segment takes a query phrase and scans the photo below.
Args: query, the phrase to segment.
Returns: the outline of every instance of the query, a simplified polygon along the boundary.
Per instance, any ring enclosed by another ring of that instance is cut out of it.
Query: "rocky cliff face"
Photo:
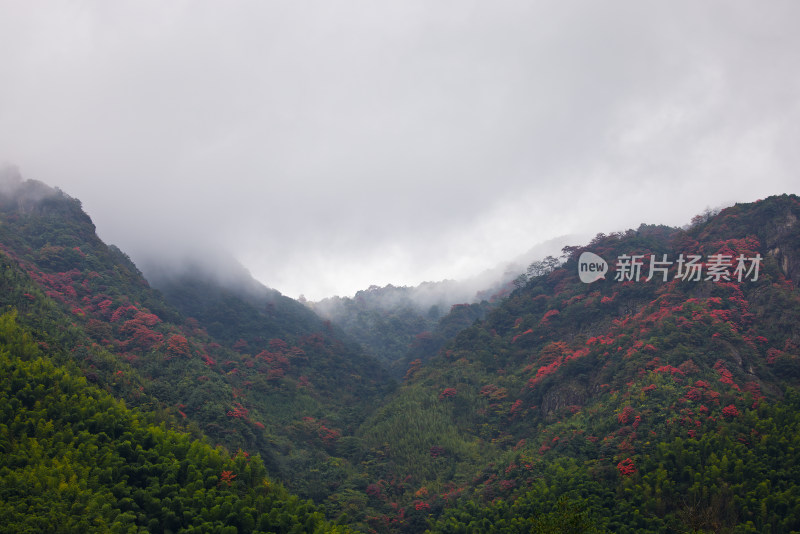
[[[800,281],[800,240],[798,236],[798,217],[794,211],[788,205],[784,212],[777,216],[774,223],[768,231],[766,244],[768,248],[768,254],[775,258],[783,274],[797,285]]]

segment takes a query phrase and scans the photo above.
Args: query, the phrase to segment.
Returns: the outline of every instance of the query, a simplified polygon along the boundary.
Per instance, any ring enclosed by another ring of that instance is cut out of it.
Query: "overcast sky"
[[[800,1],[679,1],[661,2],[405,0],[399,1],[122,1],[29,2],[0,0],[0,161],[15,164],[24,177],[42,180],[81,200],[104,241],[118,245],[137,262],[200,253],[215,257],[229,251],[265,284],[293,297],[349,295],[372,284],[414,285],[422,281],[465,277],[518,255],[538,243],[563,234],[619,231],[646,222],[681,226],[702,210],[800,190]]]

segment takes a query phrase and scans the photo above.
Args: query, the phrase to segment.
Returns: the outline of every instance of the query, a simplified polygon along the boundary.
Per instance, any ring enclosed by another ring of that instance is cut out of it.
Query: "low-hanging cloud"
[[[558,235],[615,231],[645,222],[680,225],[705,208],[797,190],[800,135],[800,36],[794,27],[800,8],[795,2],[674,2],[658,5],[635,2],[399,2],[388,5],[365,1],[305,4],[246,2],[0,3],[0,159],[16,164],[25,176],[55,185],[82,201],[104,239],[123,248],[138,262],[231,253],[263,282],[293,297],[303,292],[310,298],[352,293],[371,284],[407,284],[473,275]]]

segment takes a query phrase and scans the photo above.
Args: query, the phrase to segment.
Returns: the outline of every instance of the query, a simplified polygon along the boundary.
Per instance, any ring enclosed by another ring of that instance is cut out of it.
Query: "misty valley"
[[[123,250],[102,241],[79,200],[43,183],[6,172],[0,194],[0,532],[231,533],[369,532],[384,533],[799,532],[800,516],[800,197],[782,194],[700,215],[681,228],[646,224],[564,247],[560,257],[539,257],[479,280],[427,282],[418,286],[371,286],[350,296],[300,302],[260,283],[242,266],[211,251],[184,264],[136,264]],[[726,258],[732,268],[715,276],[680,277],[682,264],[662,262],[663,277],[614,277],[618,257],[700,258],[703,269]],[[736,276],[736,258],[759,258],[757,276]]]

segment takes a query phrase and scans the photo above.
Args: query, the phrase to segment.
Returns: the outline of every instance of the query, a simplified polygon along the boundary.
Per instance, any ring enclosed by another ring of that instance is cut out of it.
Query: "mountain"
[[[341,363],[345,364],[350,360],[359,360],[360,368],[351,371],[373,373],[376,380],[385,380],[378,363],[365,355],[358,344],[348,338],[338,327],[323,319],[298,301],[287,297],[255,280],[245,268],[232,259],[222,262],[216,257],[214,269],[210,268],[199,259],[176,269],[146,268],[146,277],[153,287],[158,289],[167,301],[178,309],[183,316],[193,318],[203,325],[215,339],[236,350],[252,345],[264,344],[266,340],[279,338],[290,339],[326,332],[331,342],[338,343],[350,351]]]
[[[160,425],[145,413],[131,409],[85,379],[76,367],[57,363],[48,355],[59,349],[34,344],[29,331],[17,324],[13,312],[0,316],[0,444],[0,509],[3,515],[2,532],[162,532],[185,531],[211,532],[346,531],[326,522],[313,505],[288,494],[284,488],[268,478],[262,461],[240,450],[234,454]]]
[[[800,530],[800,212],[800,198],[786,194],[705,214],[684,229],[652,225],[596,237],[584,246],[565,246],[562,258],[534,262],[493,300],[423,306],[412,288],[374,288],[338,302],[341,324],[254,281],[242,267],[215,256],[178,269],[157,264],[145,267],[149,281],[122,251],[101,241],[79,201],[54,188],[6,172],[0,183],[0,504],[7,532],[63,531],[132,532],[426,532],[791,532]]]
[[[373,411],[378,399],[393,385],[378,363],[304,306],[241,276],[234,287],[206,277],[198,271],[163,279],[167,296],[152,288],[127,255],[97,238],[91,219],[82,211],[79,201],[41,183],[6,176],[0,198],[0,256],[5,275],[0,303],[4,308],[17,310],[20,323],[32,331],[39,343],[59,348],[70,358],[59,363],[76,363],[87,380],[130,405],[154,413],[162,420],[232,449],[260,454],[270,474],[300,494],[322,502],[346,475],[348,461],[342,457],[350,434]],[[328,469],[316,471],[323,480],[293,474],[327,462]]]
[[[363,442],[383,451],[384,466],[393,465],[393,479],[411,482],[399,491],[378,467],[372,473],[381,522],[396,520],[392,502],[407,502],[417,515],[402,519],[418,526],[433,514],[433,532],[564,532],[583,531],[646,532],[788,532],[800,529],[799,444],[800,306],[796,261],[800,258],[800,198],[783,196],[729,208],[686,230],[644,224],[638,229],[596,238],[585,247],[566,247],[567,261],[551,272],[530,278],[482,320],[462,332],[426,365],[411,366],[405,384],[362,429]],[[587,285],[578,279],[581,253],[593,252],[613,266],[606,278]],[[681,256],[687,261],[698,255],[704,270],[700,281],[677,279]],[[642,256],[642,277],[616,280],[614,276],[632,272],[621,268],[632,256]],[[651,254],[667,270],[646,281]],[[715,278],[725,260],[731,260],[727,278]],[[745,267],[740,281],[736,269],[740,255]],[[761,257],[757,276],[750,260]]]
[[[197,428],[208,425],[199,417],[188,428],[162,394],[162,381],[146,374],[168,367],[167,360],[192,357],[196,338],[183,339],[174,320],[180,316],[152,291],[126,256],[98,240],[90,220],[82,211],[78,201],[44,185],[11,175],[0,186],[0,303],[6,311],[0,317],[0,509],[3,515],[2,532],[326,532],[347,530],[326,522],[315,505],[289,494],[268,472],[258,455],[211,445]],[[217,387],[215,394],[224,395],[227,388]],[[173,390],[183,390],[176,380]]]
[[[333,323],[340,326],[346,334],[360,343],[397,377],[402,377],[410,360],[431,357],[450,339],[459,331],[483,316],[491,304],[487,301],[466,303],[453,299],[464,297],[463,286],[453,280],[434,283],[424,283],[415,287],[398,287],[390,285],[380,288],[376,286],[357,292],[353,298],[332,297],[315,303],[306,303],[310,308]],[[458,309],[461,313],[448,313]],[[470,301],[476,301],[474,293]]]
[[[486,310],[513,290],[515,282],[532,262],[546,256],[550,258],[569,242],[568,235],[536,245],[513,260],[463,280],[446,280],[435,282],[425,282],[413,287],[398,287],[390,284],[383,287],[373,286],[358,292],[352,297],[330,297],[317,302],[305,302],[308,306],[321,316],[340,326],[346,334],[361,344],[397,376],[402,376],[410,361],[418,359],[423,361],[434,354],[459,331],[485,315]]]

